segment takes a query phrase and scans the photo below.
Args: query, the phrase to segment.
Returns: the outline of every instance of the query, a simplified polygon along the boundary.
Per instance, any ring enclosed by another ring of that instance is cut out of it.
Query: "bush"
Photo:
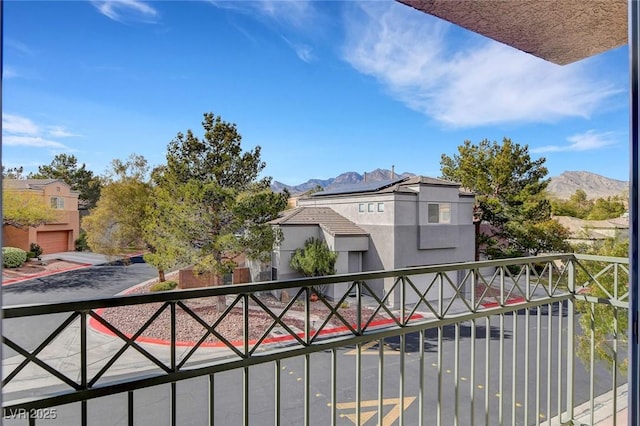
[[[167,291],[172,290],[176,288],[178,284],[176,281],[165,281],[163,282],[159,282],[155,284],[154,284],[150,287],[150,291],[154,292],[161,291]]]
[[[89,244],[88,246],[87,236],[86,232],[82,231],[80,233],[79,239],[78,237],[75,241],[75,250],[79,252],[81,252],[89,250]]]
[[[3,253],[3,266],[6,268],[16,268],[21,266],[27,259],[27,255],[26,251],[18,248],[12,247],[3,247],[2,251]]]
[[[35,252],[31,251],[30,251],[28,252],[27,253],[27,259],[32,259],[37,257]]]
[[[30,252],[32,252],[34,253],[34,257],[39,258],[43,253],[43,251],[41,247],[36,243],[31,243],[30,246]]]

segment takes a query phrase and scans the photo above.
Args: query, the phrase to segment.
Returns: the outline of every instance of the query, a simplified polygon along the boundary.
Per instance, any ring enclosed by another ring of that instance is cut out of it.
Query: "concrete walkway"
[[[41,256],[42,261],[60,260],[77,263],[91,265],[99,265],[109,263],[119,259],[113,256],[108,256],[103,254],[87,252],[68,251],[70,252],[64,252],[49,254],[45,254]],[[126,257],[132,257],[140,254],[136,254]]]

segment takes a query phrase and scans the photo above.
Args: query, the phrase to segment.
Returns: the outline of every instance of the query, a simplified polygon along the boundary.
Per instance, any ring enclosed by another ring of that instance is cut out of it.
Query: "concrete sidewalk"
[[[615,424],[622,426],[627,424],[627,418],[628,386],[625,384],[618,387],[615,393],[616,408],[615,413],[613,408],[614,398],[614,392],[610,391],[594,398],[593,405],[593,414],[592,411],[592,403],[588,401],[574,408],[574,416],[572,424],[581,426],[584,425],[613,426]],[[564,412],[562,416],[563,423],[559,417],[554,417],[550,421],[541,423],[542,426],[560,426],[566,424],[567,415]]]
[[[109,263],[120,259],[120,257],[112,256],[108,256],[103,254],[87,252],[68,251],[70,252],[62,252],[42,255],[41,258],[43,261],[60,260],[82,264],[93,265],[99,265]],[[135,257],[141,255],[141,253],[136,253],[123,257]]]

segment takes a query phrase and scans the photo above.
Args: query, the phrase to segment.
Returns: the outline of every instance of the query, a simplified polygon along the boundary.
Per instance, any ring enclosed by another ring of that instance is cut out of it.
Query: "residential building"
[[[69,185],[60,180],[54,179],[3,179],[3,191],[15,191],[28,192],[42,198],[44,203],[59,211],[57,218],[54,222],[44,224],[37,227],[32,227],[25,229],[20,229],[10,226],[3,226],[3,245],[20,248],[29,252],[31,242],[41,246],[43,253],[48,254],[74,250],[74,242],[79,236],[80,222],[78,208],[78,192],[71,189]]]
[[[363,184],[344,186],[298,198],[298,208],[285,212],[284,216],[271,223],[283,231],[284,240],[274,252],[273,263],[278,279],[300,277],[289,266],[289,260],[295,249],[303,247],[305,241],[312,237],[323,239],[330,249],[338,253],[336,274],[356,272],[384,270],[448,263],[473,261],[475,256],[475,231],[473,223],[474,195],[462,190],[457,183],[426,177],[416,176]],[[393,283],[380,280],[368,284],[380,296],[384,296]],[[399,300],[399,294],[391,294],[388,301],[395,306]],[[450,277],[454,283],[459,277]],[[406,302],[415,301],[417,295]]]
[[[567,241],[571,244],[580,244],[595,245],[603,242],[608,239],[619,239],[621,240],[629,238],[629,217],[627,216],[603,220],[587,220],[566,216],[557,216],[555,218],[559,223],[570,231],[570,237]]]

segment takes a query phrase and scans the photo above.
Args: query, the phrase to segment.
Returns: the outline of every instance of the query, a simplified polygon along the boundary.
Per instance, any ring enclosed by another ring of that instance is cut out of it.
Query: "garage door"
[[[69,231],[49,231],[45,232],[37,232],[37,242],[41,247],[44,254],[48,254],[68,251],[68,239]]]

